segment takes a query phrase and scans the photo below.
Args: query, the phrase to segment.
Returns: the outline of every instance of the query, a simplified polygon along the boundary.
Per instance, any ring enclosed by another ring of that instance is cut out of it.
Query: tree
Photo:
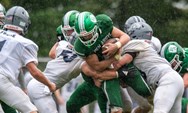
[[[154,32],[154,36],[158,37],[163,43],[168,41],[173,40],[177,41],[185,47],[188,42],[186,39],[186,35],[188,34],[187,26],[188,28],[188,18],[187,14],[188,14],[186,10],[179,9],[173,6],[173,2],[183,1],[181,0],[141,0],[87,0],[89,1],[83,0],[44,0],[40,1],[36,0],[3,0],[1,4],[5,4],[6,10],[14,4],[22,6],[29,12],[31,19],[32,24],[30,28],[29,32],[27,36],[36,42],[39,46],[39,56],[47,56],[50,49],[56,40],[56,28],[61,24],[61,20],[64,14],[68,11],[74,9],[80,11],[80,12],[85,11],[89,11],[96,15],[101,13],[105,13],[111,17],[113,21],[115,26],[123,30],[124,23],[129,17],[134,15],[138,15],[144,18],[148,24],[150,24]],[[188,4],[188,0],[184,0],[187,2]]]

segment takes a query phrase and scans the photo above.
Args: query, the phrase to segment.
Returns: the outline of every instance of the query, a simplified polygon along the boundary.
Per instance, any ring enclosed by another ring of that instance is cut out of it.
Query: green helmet
[[[163,57],[171,64],[172,68],[178,72],[180,72],[182,69],[182,64],[181,64],[185,57],[185,53],[184,49],[176,42],[172,41],[167,43],[162,47],[161,52],[162,53],[160,53],[162,57]]]
[[[57,27],[56,32],[57,40],[59,41],[64,40],[64,36],[62,32],[62,25],[61,25]]]
[[[0,2],[0,29],[3,28],[5,16],[6,12],[4,7]]]
[[[66,40],[69,41],[69,39],[74,31],[75,21],[77,17],[79,14],[79,12],[75,10],[70,10],[72,11],[68,11],[64,16],[62,19],[62,29],[61,27],[62,31],[62,32]]]
[[[86,11],[81,13],[80,13],[75,23],[75,29],[79,39],[80,39],[80,40],[84,45],[89,46],[93,45],[96,41],[99,35],[97,31],[98,27],[97,26],[97,21],[96,17],[91,13]]]

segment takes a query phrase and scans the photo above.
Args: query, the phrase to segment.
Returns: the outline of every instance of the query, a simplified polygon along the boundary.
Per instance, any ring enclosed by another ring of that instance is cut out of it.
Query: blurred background
[[[48,54],[51,48],[56,41],[56,29],[61,23],[62,18],[67,11],[72,10],[77,10],[81,12],[84,11],[90,11],[95,15],[103,13],[108,15],[113,19],[114,25],[122,30],[124,29],[124,24],[127,19],[131,16],[136,15],[140,16],[145,19],[148,24],[150,24],[154,32],[154,36],[159,38],[163,44],[169,41],[176,41],[184,47],[188,47],[188,0],[0,0],[0,3],[8,10],[10,7],[18,5],[24,7],[28,11],[31,18],[31,25],[28,33],[26,37],[34,41],[39,47],[39,67],[42,71],[45,68],[46,64],[49,60]],[[95,109],[95,102],[89,105],[89,109],[90,113],[99,113]]]
[[[56,29],[61,23],[62,18],[67,11],[74,9],[80,11],[89,11],[96,15],[101,13],[105,13],[111,17],[113,21],[115,26],[123,30],[124,23],[129,17],[134,15],[138,15],[144,18],[152,27],[154,32],[154,36],[159,38],[163,44],[168,41],[173,40],[177,41],[179,43],[184,47],[188,46],[188,0],[1,0],[0,4],[3,4],[7,11],[11,7],[17,5],[24,7],[29,13],[31,18],[31,25],[28,33],[26,37],[30,38],[39,45],[39,57],[47,57],[49,51],[52,46],[56,41]]]

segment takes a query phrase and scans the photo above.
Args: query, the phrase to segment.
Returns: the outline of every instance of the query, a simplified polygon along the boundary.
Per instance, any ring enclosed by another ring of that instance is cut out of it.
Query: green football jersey
[[[101,14],[96,16],[97,22],[97,24],[99,28],[98,30],[99,36],[94,44],[90,46],[89,47],[85,45],[81,42],[79,38],[77,38],[74,44],[74,49],[78,55],[82,57],[86,57],[92,54],[97,54],[98,57],[100,61],[103,60],[104,60],[104,58],[102,54],[102,46],[106,40],[111,39],[109,38],[113,38],[112,37],[111,33],[113,28],[113,23],[110,17],[104,14]]]
[[[182,71],[181,69],[180,73],[183,74],[188,72],[188,48],[183,48],[185,51],[185,56],[181,64],[182,66]]]

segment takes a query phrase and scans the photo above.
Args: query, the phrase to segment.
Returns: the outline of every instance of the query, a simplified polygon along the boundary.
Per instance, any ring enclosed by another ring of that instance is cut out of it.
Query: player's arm
[[[58,45],[58,42],[56,42],[51,49],[49,53],[49,57],[53,59],[55,59],[56,55],[56,49]]]
[[[116,68],[112,69],[108,69],[102,72],[97,73],[95,77],[98,79],[105,80],[107,80],[120,77],[121,76],[125,76],[123,72],[122,74],[122,71],[123,69],[120,70],[118,69],[125,65],[133,61],[134,57],[135,58],[137,54],[137,52],[128,52],[122,56],[119,61],[118,61],[114,63],[113,62],[113,66]],[[118,71],[115,71],[116,70]]]
[[[188,86],[188,72],[183,75],[184,87],[187,88]]]
[[[113,62],[116,60],[114,57],[112,57],[108,59],[101,61],[100,62],[96,54],[92,54],[90,55],[89,56],[85,58],[85,60],[90,67],[97,71],[102,71],[109,67],[112,63]]]
[[[133,59],[136,55],[136,53],[132,52],[128,53],[127,53],[122,56],[119,60],[119,61],[113,63],[114,69],[106,69],[105,71],[101,72],[96,72],[95,78],[103,80],[107,80],[111,79],[116,78],[119,76],[120,76],[116,70],[117,70],[123,66],[131,62],[132,62]]]
[[[104,51],[103,50],[103,54],[107,54],[106,55],[111,57],[112,56],[117,52],[119,48],[120,48],[127,43],[130,39],[130,37],[125,33],[119,29],[115,27],[113,27],[112,31],[111,35],[112,33],[112,37],[117,38],[119,38],[119,41],[115,43],[116,44],[110,43],[109,43],[105,45],[109,47]]]
[[[56,90],[56,85],[47,79],[43,73],[39,70],[34,62],[30,62],[26,64],[26,66],[28,70],[35,79],[49,87],[50,91],[53,92]]]
[[[65,103],[64,100],[61,95],[60,89],[57,89],[54,93],[56,100],[59,105],[63,105]]]
[[[96,79],[107,80],[114,79],[112,78],[117,78],[116,71],[112,69],[107,69],[101,72],[96,71],[92,68],[85,62],[86,63],[83,63],[81,67],[82,71],[85,75],[90,76]]]
[[[128,52],[122,56],[118,61],[113,63],[114,68],[117,70],[124,65],[125,65],[133,61],[134,57],[136,57],[137,53],[135,52]]]

